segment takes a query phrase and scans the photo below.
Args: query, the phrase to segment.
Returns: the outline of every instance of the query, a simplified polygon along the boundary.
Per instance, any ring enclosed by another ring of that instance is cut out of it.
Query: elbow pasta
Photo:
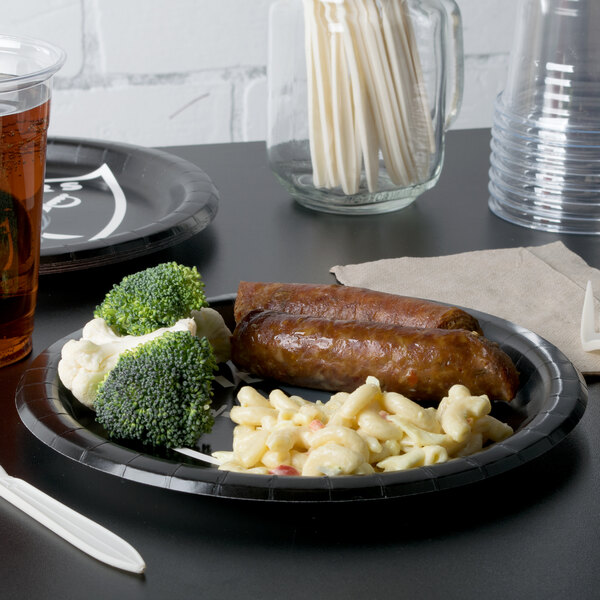
[[[436,408],[424,408],[400,394],[382,391],[376,378],[368,377],[365,383],[350,393],[342,392],[333,394],[327,402],[311,402],[298,396],[289,396],[279,389],[272,391],[267,399],[251,386],[243,386],[238,393],[239,406],[231,408],[230,417],[235,424],[232,451],[213,452],[213,456],[220,462],[219,469],[239,472],[312,476],[359,475],[403,470],[440,463],[480,451],[486,443],[501,441],[513,434],[513,428],[490,415],[491,403],[486,395],[473,396],[464,385],[453,385]]]

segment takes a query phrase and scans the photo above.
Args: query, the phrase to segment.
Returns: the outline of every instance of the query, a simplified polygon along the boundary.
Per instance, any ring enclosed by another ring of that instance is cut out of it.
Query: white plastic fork
[[[588,280],[585,294],[582,312],[580,333],[582,348],[587,352],[596,350],[600,350],[600,332],[596,332],[595,325],[594,300],[592,285],[591,281]]]

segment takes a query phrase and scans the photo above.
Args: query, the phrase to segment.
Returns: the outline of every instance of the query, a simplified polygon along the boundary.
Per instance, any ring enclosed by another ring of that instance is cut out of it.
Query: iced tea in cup
[[[15,362],[30,353],[37,291],[41,233],[41,220],[45,167],[47,131],[49,120],[52,78],[65,61],[64,52],[48,43],[36,40],[0,35],[0,367]]]

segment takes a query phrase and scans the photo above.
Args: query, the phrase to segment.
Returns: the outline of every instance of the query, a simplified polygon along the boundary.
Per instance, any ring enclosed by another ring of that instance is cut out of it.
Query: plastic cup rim
[[[24,36],[16,36],[0,34],[0,53],[8,51],[5,45],[8,40],[14,43],[14,53],[18,54],[19,46],[27,45],[31,48],[36,48],[44,51],[51,61],[47,66],[34,69],[27,73],[19,75],[8,75],[0,80],[0,93],[26,88],[29,84],[35,85],[48,80],[61,68],[66,60],[66,52],[59,47],[47,41],[36,38]]]

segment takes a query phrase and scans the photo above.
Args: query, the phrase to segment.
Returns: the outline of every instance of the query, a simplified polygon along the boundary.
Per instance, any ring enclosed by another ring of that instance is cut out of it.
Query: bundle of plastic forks
[[[369,191],[377,191],[380,151],[389,177],[395,184],[409,186],[424,180],[428,175],[430,158],[436,149],[432,121],[429,112],[424,80],[412,25],[403,2],[395,0],[304,0],[306,51],[308,75],[310,144],[315,186],[327,188],[341,187],[346,195],[358,192],[362,163]]]
[[[594,298],[591,280],[587,284],[582,313],[580,334],[582,347],[586,351],[600,350],[600,332],[596,331],[595,325]]]

